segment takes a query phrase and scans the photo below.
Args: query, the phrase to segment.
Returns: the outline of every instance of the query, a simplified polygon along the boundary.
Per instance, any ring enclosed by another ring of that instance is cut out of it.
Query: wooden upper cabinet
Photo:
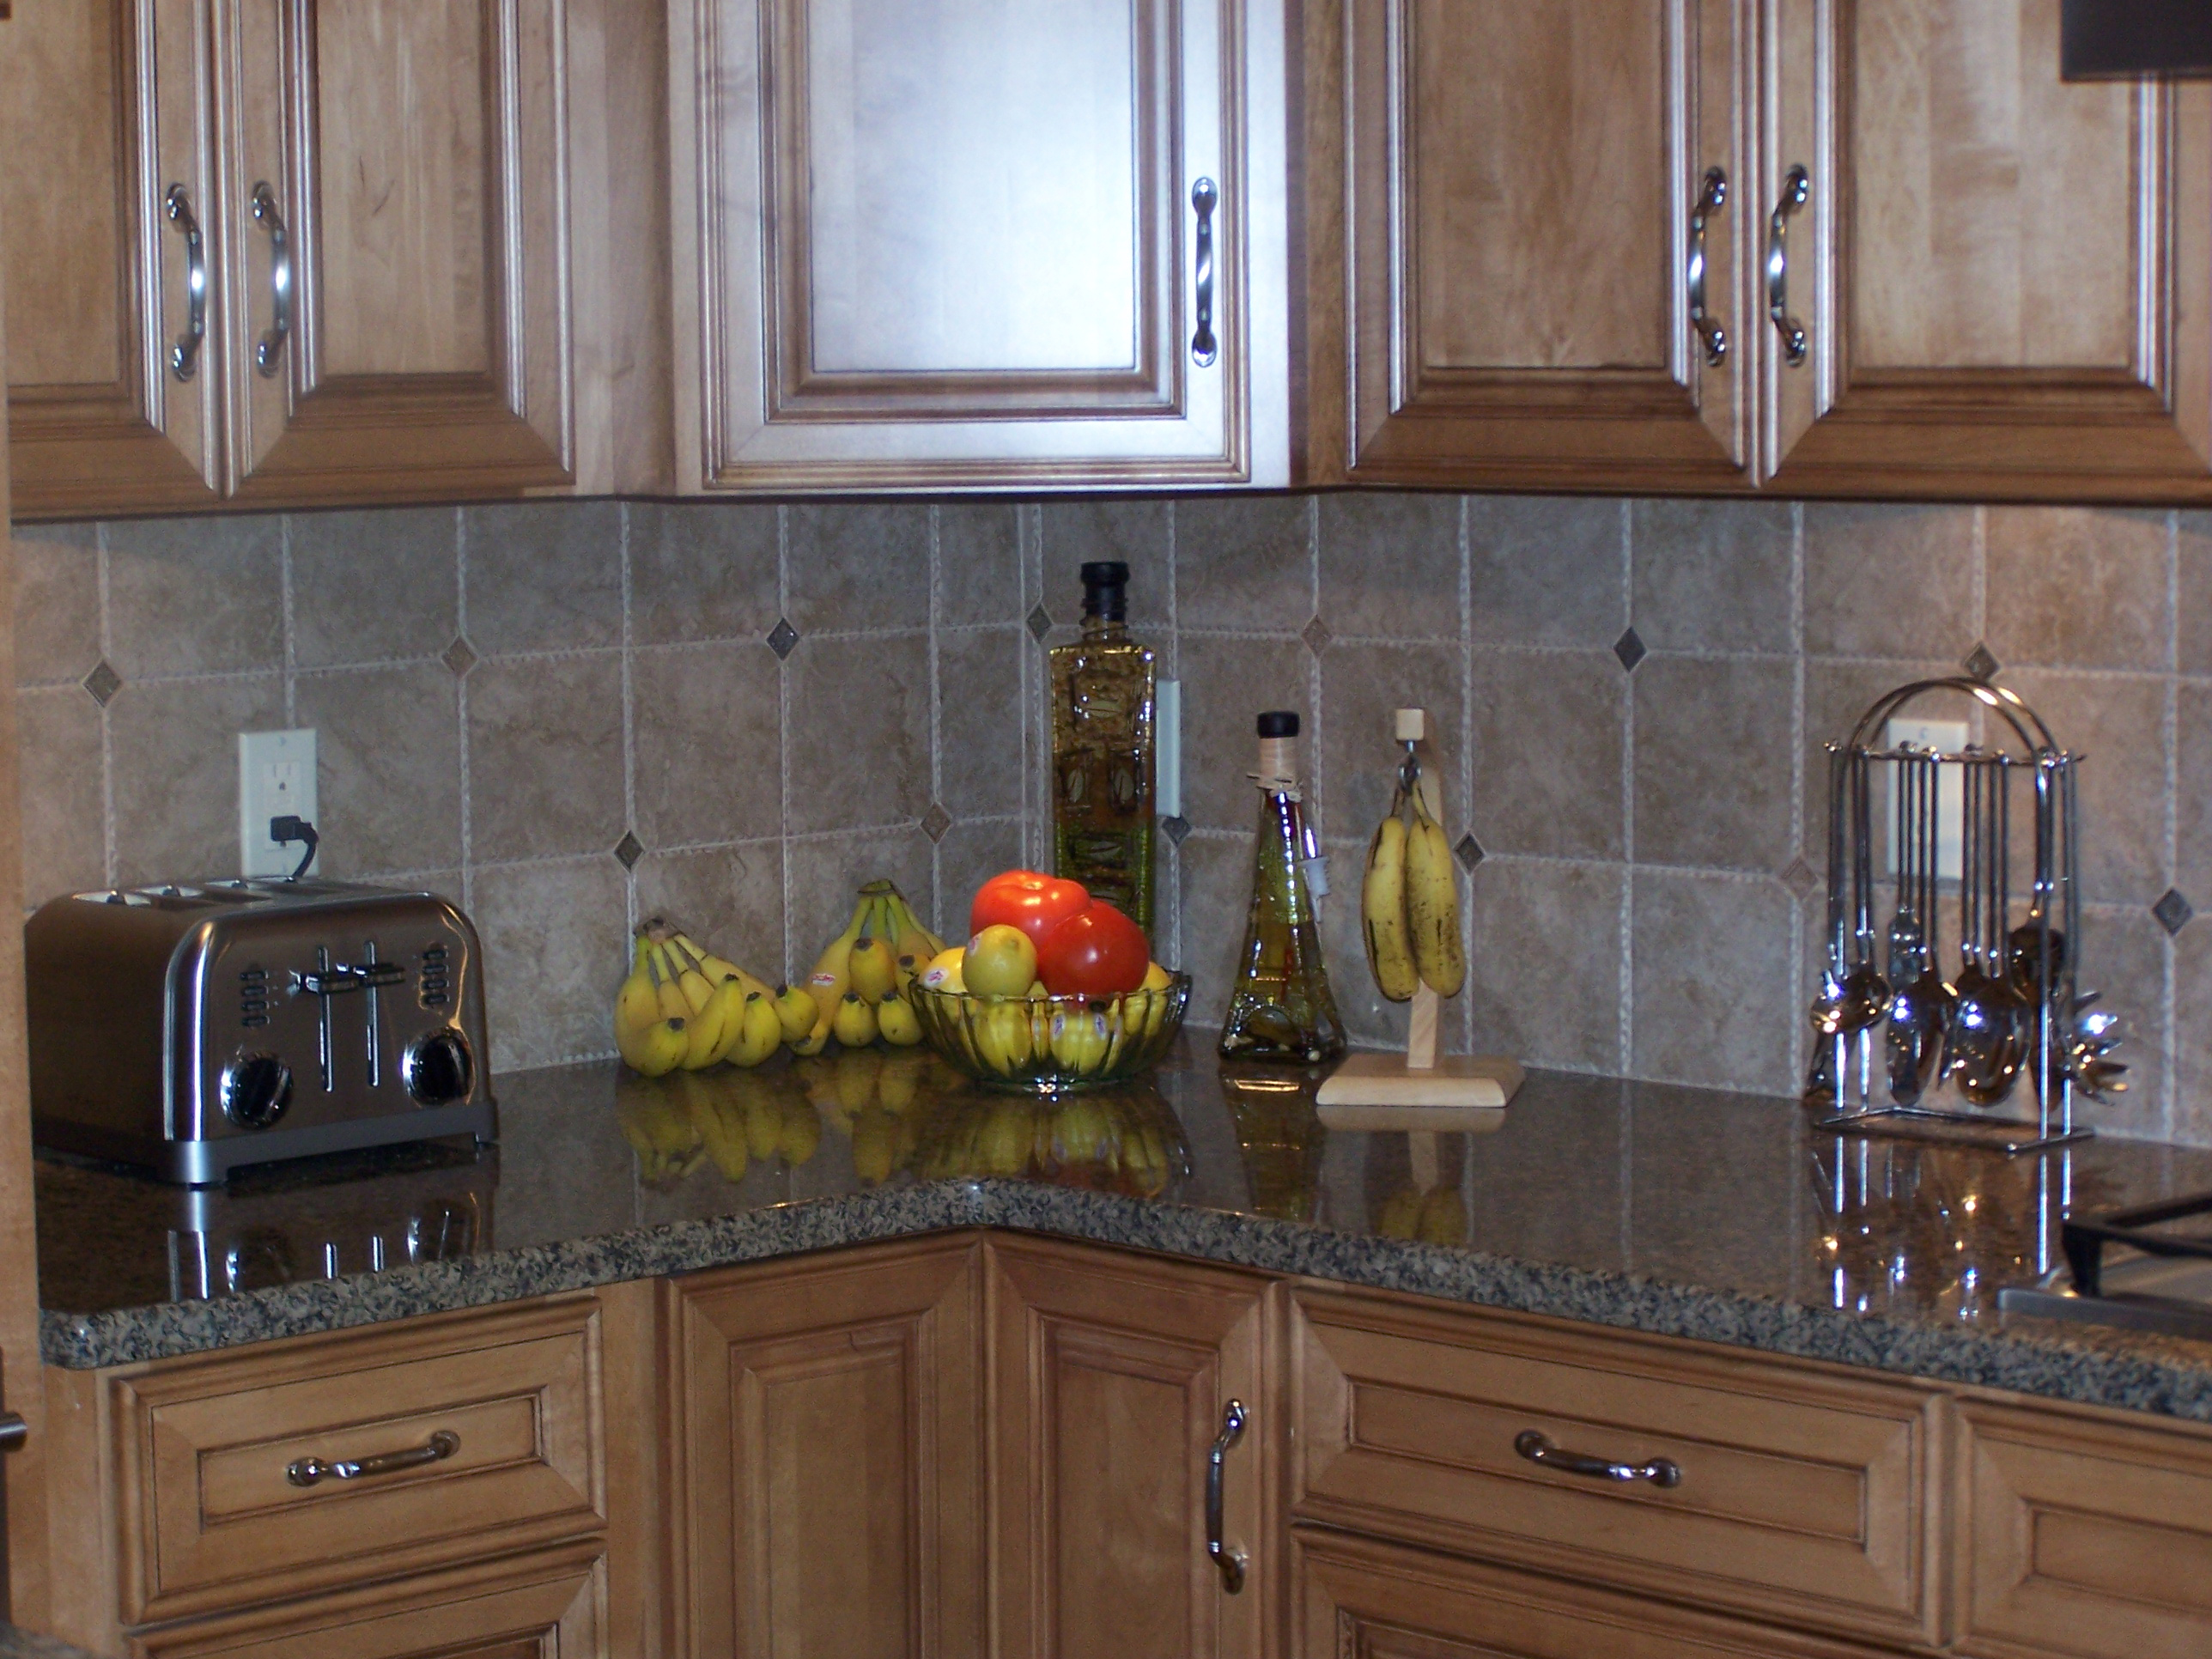
[[[1808,192],[1783,234],[1788,310],[1808,337],[1802,363],[1770,351],[1765,447],[1778,490],[1865,495],[2168,500],[2212,497],[2212,88],[2187,82],[2058,80],[2059,0],[1975,6],[1924,0],[1769,0],[1761,215],[1775,210],[1793,166],[1805,169]]]
[[[994,1403],[993,1577],[996,1652],[1007,1659],[1114,1659],[1142,1653],[1190,1659],[1253,1659],[1276,1648],[1268,1637],[1272,1605],[1281,1595],[1274,1487],[1275,1401],[1262,1395],[1267,1283],[1254,1277],[1071,1245],[994,1238],[988,1244]],[[1223,1449],[1221,1543],[1239,1558],[1241,1577],[1233,1589],[1208,1553],[1207,1468],[1233,1401],[1243,1410],[1243,1430]]]
[[[1281,483],[1285,476],[1281,0],[695,0],[672,30],[679,473],[692,489]]]
[[[91,510],[152,511],[208,504],[219,489],[220,321],[200,288],[203,337],[193,343],[193,270],[209,271],[216,208],[208,12],[203,0],[73,0],[17,8],[0,52],[0,204],[8,311],[6,373],[15,514],[30,518]]]
[[[1326,0],[1308,10],[1308,221],[1310,251],[1310,465],[1317,480],[1722,489],[1747,484],[1746,258],[1741,167],[1747,63],[1736,5],[1728,0]],[[1326,197],[1349,183],[1341,209]]]
[[[240,497],[325,500],[506,493],[568,482],[574,444],[568,311],[568,134],[563,96],[565,0],[221,0],[221,80],[229,92],[223,144],[224,294],[234,328],[228,364],[232,486]]]

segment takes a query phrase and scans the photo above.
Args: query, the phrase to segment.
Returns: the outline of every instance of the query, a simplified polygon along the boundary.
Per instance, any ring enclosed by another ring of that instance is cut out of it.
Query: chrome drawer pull
[[[1706,295],[1706,230],[1708,216],[1724,207],[1728,192],[1724,172],[1717,167],[1707,169],[1690,218],[1686,282],[1689,319],[1702,342],[1708,366],[1719,367],[1725,361],[1729,342],[1723,325],[1708,313]]]
[[[450,1458],[458,1451],[460,1443],[457,1434],[443,1430],[433,1433],[423,1446],[357,1459],[345,1459],[327,1462],[313,1456],[295,1461],[287,1468],[287,1479],[295,1486],[312,1487],[326,1478],[343,1482],[422,1467]]]
[[[282,218],[274,191],[266,181],[256,183],[252,199],[252,216],[266,229],[271,243],[271,325],[260,337],[254,349],[257,370],[265,377],[274,377],[279,371],[279,359],[291,328],[293,266],[287,228]]]
[[[191,210],[187,192],[182,184],[172,184],[165,196],[165,214],[185,237],[187,313],[186,331],[173,343],[168,359],[171,371],[179,382],[190,382],[196,374],[197,360],[206,335],[207,276],[203,234]]]
[[[1682,1473],[1679,1464],[1662,1456],[1641,1464],[1623,1463],[1560,1449],[1539,1431],[1527,1430],[1516,1436],[1513,1447],[1517,1455],[1535,1464],[1593,1479],[1619,1482],[1647,1481],[1660,1488],[1671,1489],[1681,1484]]]
[[[1807,356],[1806,329],[1789,310],[1787,235],[1788,220],[1804,206],[1809,194],[1809,178],[1803,166],[1792,166],[1785,177],[1783,192],[1770,218],[1766,263],[1769,315],[1783,345],[1786,365],[1802,366]]]
[[[1227,1404],[1221,1431],[1209,1451],[1206,1490],[1206,1508],[1208,1556],[1221,1573],[1224,1592],[1232,1595],[1240,1592],[1244,1583],[1246,1562],[1243,1553],[1224,1544],[1224,1464],[1226,1452],[1241,1437],[1247,1418],[1242,1402],[1232,1398]]]
[[[1194,185],[1190,199],[1196,216],[1196,327],[1191,343],[1192,361],[1200,368],[1212,367],[1218,356],[1218,343],[1212,324],[1213,310],[1214,265],[1212,221],[1219,194],[1213,179],[1202,177]]]

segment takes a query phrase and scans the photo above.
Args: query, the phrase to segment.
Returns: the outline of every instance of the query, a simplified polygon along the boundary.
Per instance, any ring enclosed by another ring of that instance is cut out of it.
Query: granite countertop
[[[951,1227],[994,1224],[2212,1423],[2212,1345],[2000,1318],[1997,1290],[2033,1279],[2054,1256],[2060,1207],[2133,1202],[2212,1187],[2212,1152],[2103,1139],[2037,1158],[1820,1133],[1794,1102],[1558,1073],[1534,1073],[1492,1133],[1326,1132],[1311,1104],[1316,1073],[1218,1067],[1206,1046],[1186,1038],[1147,1085],[1068,1097],[1039,1136],[1036,1103],[971,1089],[922,1054],[848,1056],[647,1083],[608,1061],[501,1077],[501,1146],[480,1155],[434,1147],[241,1178],[231,1189],[190,1194],[112,1170],[41,1160],[37,1188],[45,1358],[66,1368],[112,1364]],[[1032,1148],[1057,1141],[1059,1165],[1038,1164]]]

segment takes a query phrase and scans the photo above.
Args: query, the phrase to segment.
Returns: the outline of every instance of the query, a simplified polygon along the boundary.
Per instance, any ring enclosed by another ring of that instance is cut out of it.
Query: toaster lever
[[[358,965],[338,963],[316,971],[295,971],[295,989],[301,994],[325,997],[362,989],[373,989],[403,983],[406,974],[403,963],[373,962]]]

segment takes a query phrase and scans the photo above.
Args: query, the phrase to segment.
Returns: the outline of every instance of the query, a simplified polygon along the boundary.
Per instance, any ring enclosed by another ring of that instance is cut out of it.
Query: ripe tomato
[[[1038,951],[1038,972],[1048,992],[1055,995],[1103,996],[1135,990],[1144,982],[1150,963],[1148,943],[1141,929],[1109,902],[1092,899],[1085,909],[1062,921],[1049,933]]]
[[[1001,923],[1021,928],[1041,950],[1047,935],[1062,921],[1083,910],[1091,901],[1088,892],[1079,883],[1024,870],[1009,870],[988,880],[978,892],[971,908],[969,936],[980,934],[986,927]]]

